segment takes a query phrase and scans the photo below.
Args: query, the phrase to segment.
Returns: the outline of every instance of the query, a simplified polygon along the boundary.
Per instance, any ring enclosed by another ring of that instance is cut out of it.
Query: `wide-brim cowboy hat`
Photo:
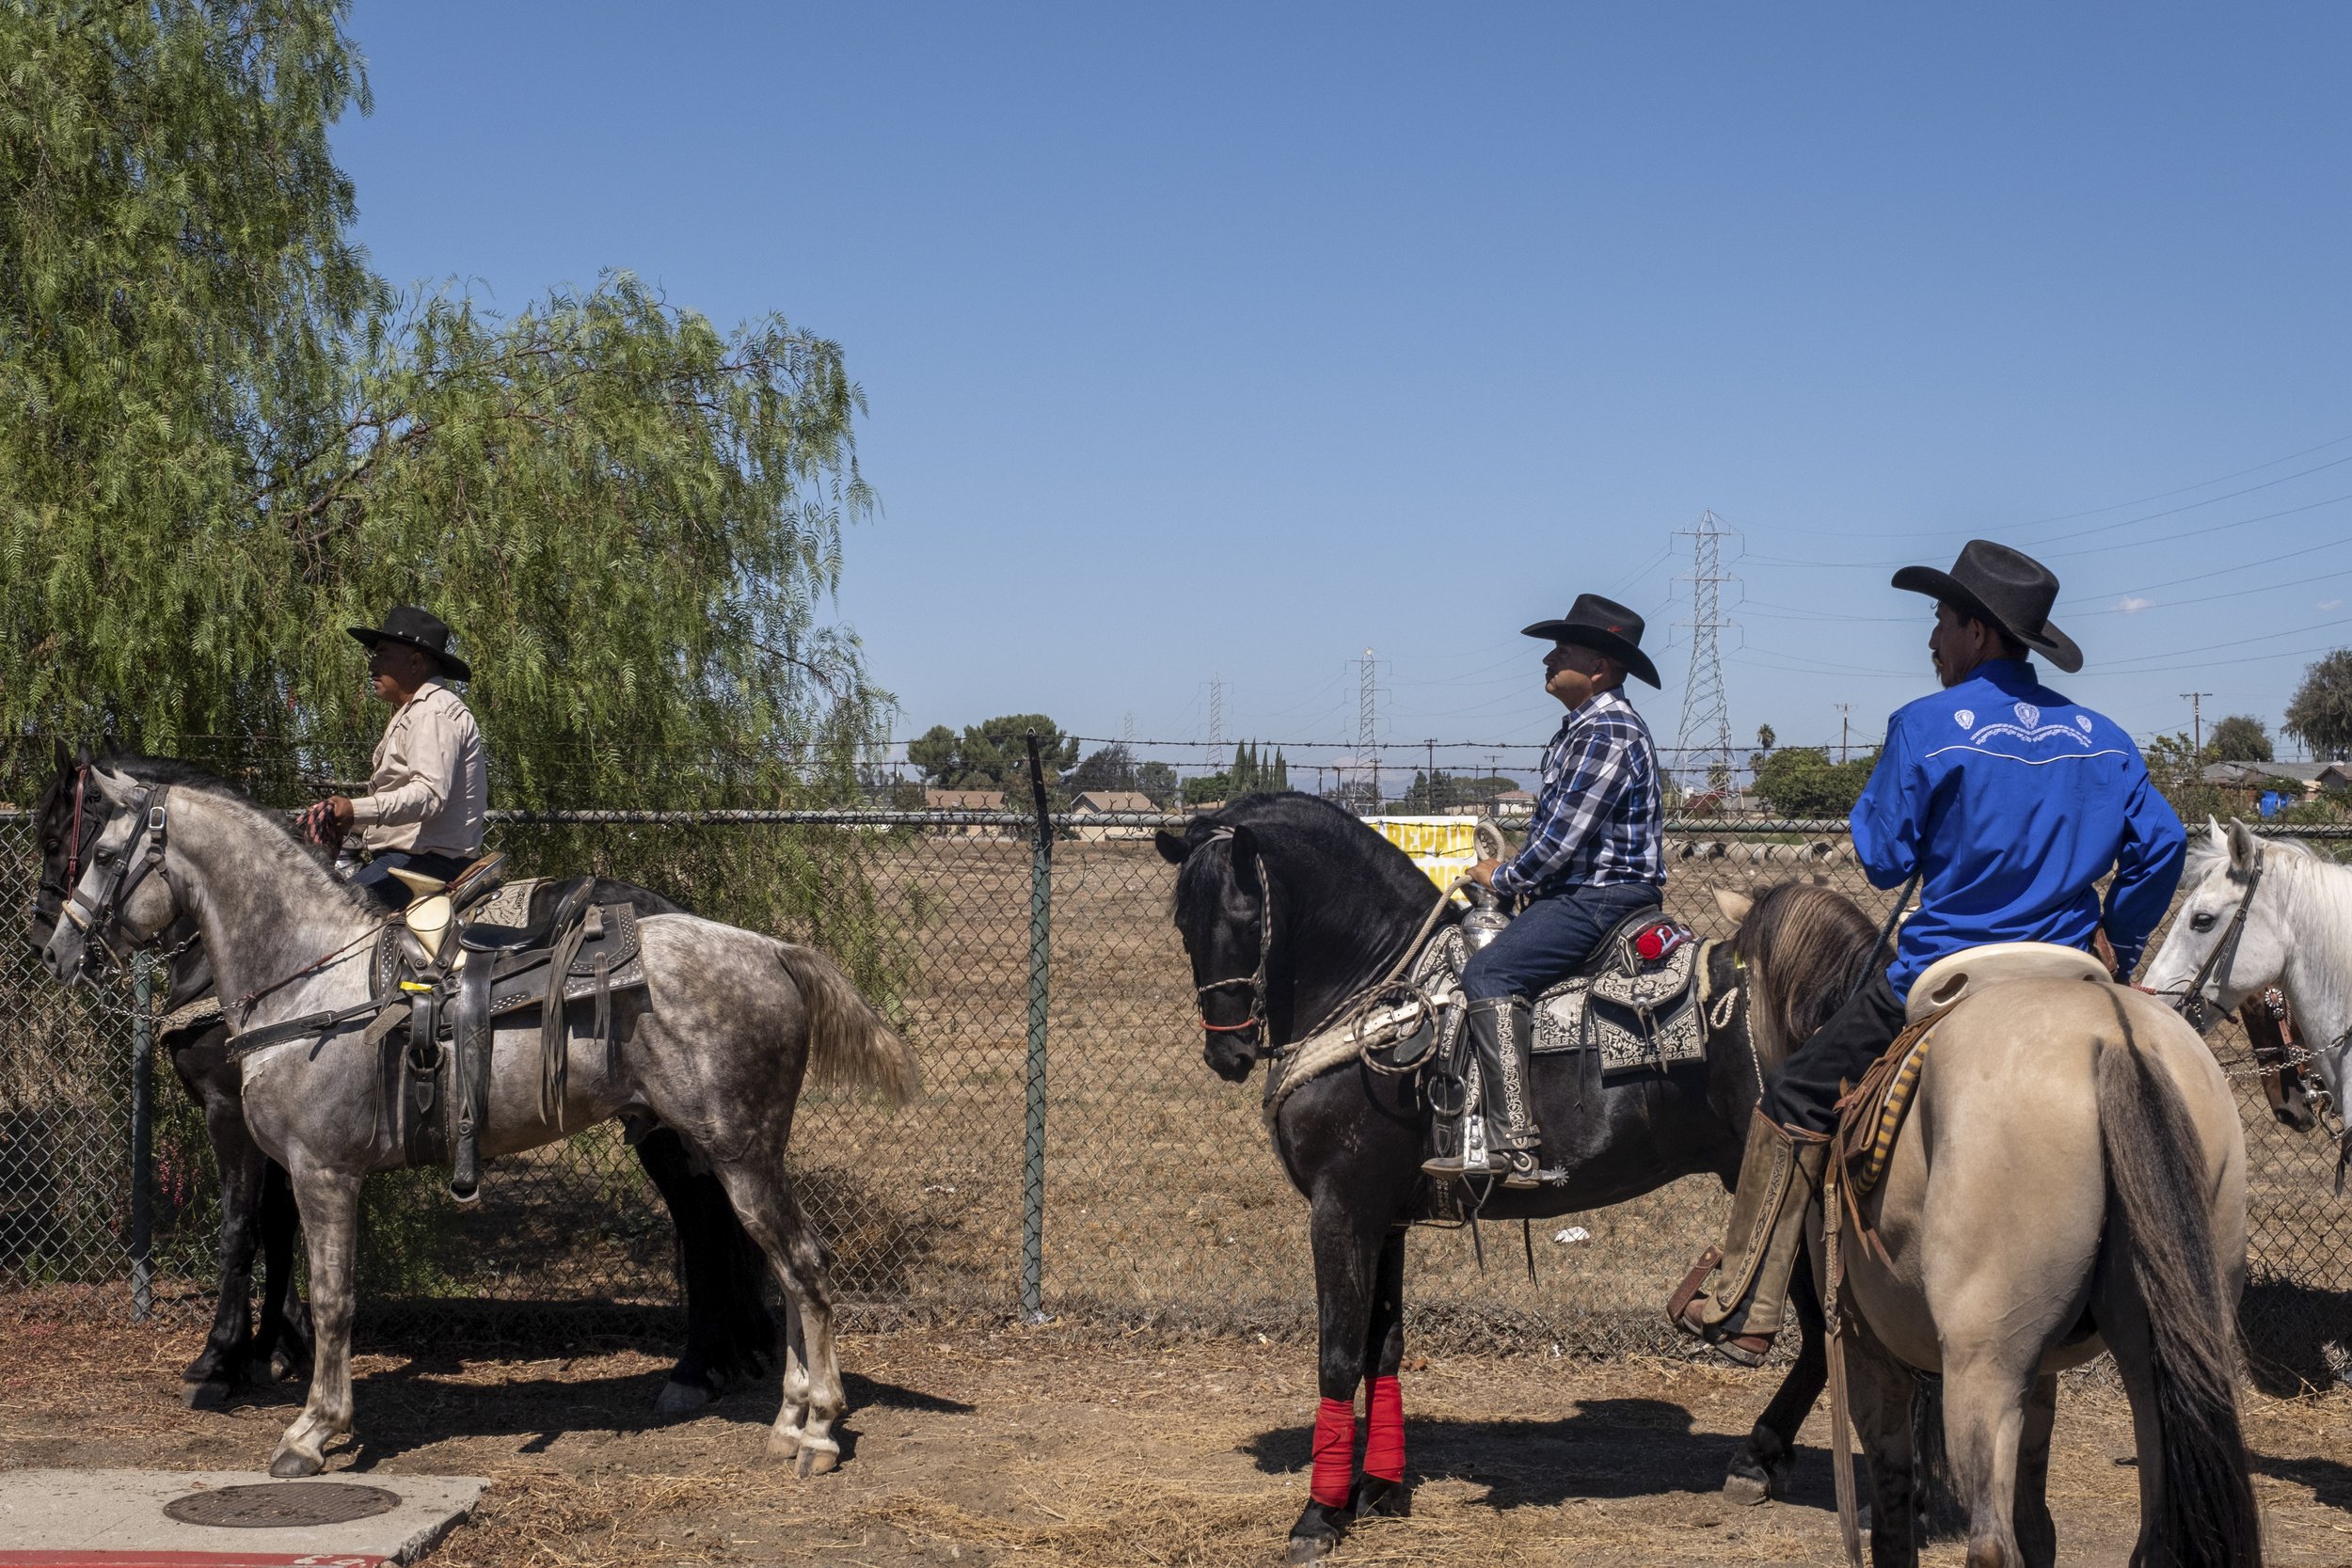
[[[2047,619],[2060,587],[2058,578],[2035,559],[2005,546],[1983,540],[1968,541],[1949,573],[1924,566],[1906,566],[1893,575],[1892,587],[1930,595],[1981,622],[1997,626],[2025,646],[2049,658],[2059,670],[2071,673],[2081,670],[2084,656],[2073,640]]]
[[[1662,684],[1653,663],[1638,645],[1645,626],[1643,618],[1623,605],[1594,594],[1580,594],[1565,618],[1539,622],[1523,628],[1523,635],[1557,642],[1564,641],[1596,650],[1620,662],[1628,673],[1657,688]]]
[[[382,627],[355,626],[346,628],[350,636],[371,649],[380,642],[389,641],[418,649],[432,657],[449,678],[463,681],[470,679],[471,671],[468,663],[446,650],[452,631],[438,617],[417,606],[395,606],[385,614]]]

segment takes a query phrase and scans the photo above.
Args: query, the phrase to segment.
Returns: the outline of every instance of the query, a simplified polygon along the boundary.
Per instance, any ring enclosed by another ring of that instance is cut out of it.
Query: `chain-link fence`
[[[802,1196],[834,1247],[849,1322],[1023,1312],[1220,1331],[1311,1332],[1312,1291],[1304,1204],[1284,1180],[1259,1119],[1259,1084],[1224,1085],[1202,1065],[1188,967],[1168,915],[1174,873],[1154,849],[1150,817],[1060,818],[1047,855],[1022,815],[745,812],[522,814],[500,819],[492,841],[526,868],[672,868],[675,894],[696,907],[834,950],[914,1044],[926,1077],[919,1101],[898,1111],[817,1088],[804,1095],[791,1151]],[[209,1316],[218,1199],[201,1120],[166,1067],[151,1095],[138,1080],[144,1033],[128,982],[66,993],[19,941],[0,954],[0,1283],[22,1290],[81,1286],[106,1301]],[[437,1170],[404,1172],[369,1182],[363,1288],[373,1322],[504,1303],[506,1321],[675,1311],[669,1217],[612,1125],[494,1164],[478,1207],[450,1206]],[[1627,1205],[1546,1223],[1532,1233],[1533,1280],[1517,1234],[1486,1227],[1484,1266],[1467,1231],[1416,1230],[1408,1292],[1417,1335],[1457,1347],[1557,1345],[1569,1354],[1669,1347],[1660,1303],[1692,1254],[1719,1231],[1727,1197],[1713,1178],[1690,1178]],[[2335,1154],[2322,1134],[2294,1134],[2267,1114],[2243,1034],[2230,1024],[2213,1041],[2240,1096],[2250,1154],[2254,1283],[2242,1315],[2258,1356],[2318,1381],[2338,1370],[2352,1323],[2352,1212],[2330,1193]],[[1707,824],[1673,828],[1667,909],[1708,936],[1728,931],[1711,892],[1803,876],[1846,891],[1881,916],[1890,896],[1867,886],[1839,823]],[[28,818],[0,814],[0,895],[21,910],[36,872]],[[826,877],[846,866],[856,909],[827,901]],[[719,873],[755,866],[765,905]]]

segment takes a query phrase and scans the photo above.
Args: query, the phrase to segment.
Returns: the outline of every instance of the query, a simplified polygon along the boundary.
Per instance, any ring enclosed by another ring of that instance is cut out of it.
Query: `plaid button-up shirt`
[[[1494,872],[1493,888],[1504,895],[1544,896],[1581,885],[1663,883],[1662,801],[1653,740],[1643,720],[1618,689],[1599,693],[1567,714],[1545,752],[1541,787],[1524,848]]]

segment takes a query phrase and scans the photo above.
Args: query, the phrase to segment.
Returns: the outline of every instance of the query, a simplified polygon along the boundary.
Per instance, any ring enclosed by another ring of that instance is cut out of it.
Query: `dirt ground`
[[[480,1513],[435,1556],[447,1565],[813,1564],[886,1568],[936,1564],[1271,1564],[1304,1497],[1312,1394],[1310,1350],[1296,1344],[1155,1339],[1051,1328],[927,1330],[846,1337],[851,1447],[840,1472],[803,1482],[760,1458],[775,1382],[739,1388],[697,1419],[655,1426],[648,1414],[667,1362],[639,1347],[590,1346],[553,1360],[490,1352],[367,1355],[358,1363],[358,1439],[330,1450],[330,1472],[474,1472],[493,1479]],[[1406,1384],[1413,1517],[1370,1523],[1343,1547],[1343,1563],[1594,1565],[1670,1561],[1832,1563],[1838,1554],[1823,1414],[1816,1413],[1792,1499],[1754,1508],[1727,1504],[1716,1492],[1727,1459],[1770,1389],[1761,1377],[1661,1360],[1437,1358],[1408,1363]],[[261,1467],[293,1408],[290,1391],[208,1415],[182,1408],[176,1380],[197,1334],[26,1318],[0,1322],[0,1466]],[[2273,1564],[2352,1564],[2352,1389],[2316,1399],[2246,1398],[2249,1435]],[[2123,1562],[2137,1524],[2128,1420],[2120,1392],[2073,1387],[2062,1403],[2051,1485],[2065,1562]],[[1958,1562],[1947,1544],[1930,1561]]]

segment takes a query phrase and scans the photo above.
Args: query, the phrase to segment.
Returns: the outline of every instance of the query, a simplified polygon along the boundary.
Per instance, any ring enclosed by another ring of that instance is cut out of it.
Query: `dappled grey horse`
[[[350,1022],[254,1050],[244,1061],[245,1118],[262,1148],[289,1171],[305,1232],[316,1339],[309,1402],[279,1441],[270,1470],[281,1478],[317,1473],[326,1442],[353,1429],[350,1356],[358,1194],[363,1176],[408,1163],[397,1137],[378,1124],[378,1064],[363,1037],[370,951],[388,915],[316,863],[271,816],[218,783],[144,784],[123,773],[96,769],[92,794],[104,820],[88,865],[43,954],[54,974],[70,984],[80,979],[93,942],[124,948],[151,942],[183,912],[196,917],[234,1030],[243,1035],[315,1014],[356,1013]],[[485,1157],[538,1147],[622,1114],[672,1128],[711,1165],[746,1231],[766,1254],[792,1309],[780,1411],[768,1448],[807,1474],[833,1468],[840,1450],[833,1430],[845,1406],[831,1318],[828,1251],[799,1209],[783,1162],[795,1107],[807,1071],[900,1101],[914,1091],[913,1054],[828,959],[806,948],[686,914],[661,914],[639,924],[646,987],[612,997],[611,1050],[591,1037],[585,1003],[575,1004],[559,1098],[543,1111],[541,1026],[532,1014],[499,1021],[482,1148]]]

